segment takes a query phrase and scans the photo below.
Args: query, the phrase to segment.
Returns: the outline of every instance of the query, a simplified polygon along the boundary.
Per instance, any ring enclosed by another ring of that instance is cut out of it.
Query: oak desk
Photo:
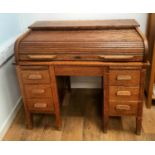
[[[144,85],[147,62],[147,41],[139,29],[139,25],[136,21],[131,19],[132,20],[121,20],[75,21],[39,21],[30,26],[28,31],[19,38],[16,42],[15,48],[16,66],[18,76],[25,109],[26,123],[28,128],[32,128],[32,113],[51,113],[55,114],[56,120],[56,127],[61,128],[60,103],[62,100],[66,85],[70,88],[69,76],[99,76],[102,78],[103,98],[103,127],[104,131],[107,131],[109,118],[111,116],[121,116],[128,115],[135,116],[136,120],[136,133],[140,134],[142,123],[142,115],[144,91]]]

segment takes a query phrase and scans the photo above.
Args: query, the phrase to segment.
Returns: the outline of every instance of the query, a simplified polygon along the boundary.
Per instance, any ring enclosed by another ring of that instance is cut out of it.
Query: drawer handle
[[[126,60],[135,58],[133,57],[135,56],[127,55],[100,55],[99,57],[102,59],[111,60],[113,59],[114,60],[120,59],[119,60],[121,59]]]
[[[42,75],[36,74],[30,74],[28,77],[28,79],[33,80],[38,80],[42,79]]]
[[[45,90],[43,89],[33,89],[32,92],[34,94],[41,94],[45,93]]]
[[[125,80],[131,80],[133,78],[129,75],[118,75],[117,78],[118,81]]]
[[[116,105],[115,109],[116,107],[116,110],[131,110],[131,107],[128,105]]]
[[[51,60],[56,58],[56,55],[28,55],[29,60],[30,59],[39,60]]]
[[[119,96],[131,96],[131,92],[129,91],[117,91],[116,95]]]
[[[34,108],[46,108],[47,106],[47,104],[45,103],[35,103],[34,106]]]

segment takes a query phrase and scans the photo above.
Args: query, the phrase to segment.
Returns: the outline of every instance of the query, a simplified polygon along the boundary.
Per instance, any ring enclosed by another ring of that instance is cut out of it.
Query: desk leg
[[[28,129],[32,129],[33,128],[33,124],[32,115],[30,112],[26,111],[25,112],[25,118],[26,126]]]
[[[33,124],[32,115],[29,111],[27,106],[25,96],[24,98],[25,94],[24,96],[25,92],[24,94],[24,88],[21,75],[21,71],[20,66],[17,65],[16,67],[17,77],[18,75],[19,84],[21,92],[21,94],[23,99],[25,114],[25,122],[26,126],[28,129],[32,129],[33,128]]]
[[[142,117],[136,117],[136,133],[137,135],[141,135],[142,123]]]
[[[59,129],[61,128],[61,123],[60,108],[59,100],[58,91],[57,84],[54,68],[54,66],[50,66],[50,74],[51,82],[52,94],[54,105],[55,110],[56,124],[56,128]]]
[[[104,73],[104,77],[102,78],[103,80],[102,84],[103,88],[103,130],[106,134],[108,127],[109,116],[108,113],[108,102],[109,98],[108,100],[109,96],[108,98],[109,94],[109,81],[108,83],[109,79],[109,75],[108,77],[109,73],[108,75],[108,69],[106,69]]]
[[[140,87],[139,98],[140,102],[138,104],[138,110],[136,118],[136,134],[140,135],[141,133],[142,125],[142,121],[143,109],[144,95],[144,88],[145,80],[146,70],[144,67],[141,71],[140,80]]]

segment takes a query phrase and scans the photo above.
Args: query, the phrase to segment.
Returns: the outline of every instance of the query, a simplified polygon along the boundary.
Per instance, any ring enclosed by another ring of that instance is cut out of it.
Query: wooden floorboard
[[[68,91],[63,102],[61,109],[62,121],[62,129],[60,130],[55,129],[54,124],[54,115],[36,115],[33,117],[34,121],[34,126],[33,130],[29,130],[25,128],[24,119],[24,112],[23,107],[20,109],[16,117],[8,131],[3,139],[3,140],[20,141],[26,141],[30,140],[35,141],[39,140],[48,141],[67,141],[71,140],[76,141],[82,141],[82,140],[86,141],[90,140],[91,141],[99,141],[110,140],[108,141],[117,140],[128,140],[132,141],[141,140],[150,140],[155,141],[155,128],[154,124],[155,120],[155,106],[152,106],[152,109],[146,109],[144,105],[144,108],[142,130],[142,134],[139,136],[135,134],[135,118],[130,116],[120,117],[111,117],[109,123],[109,129],[107,133],[104,133],[102,129],[102,121],[101,117],[102,111],[101,112],[102,106],[101,90],[81,89],[73,89],[70,94]]]

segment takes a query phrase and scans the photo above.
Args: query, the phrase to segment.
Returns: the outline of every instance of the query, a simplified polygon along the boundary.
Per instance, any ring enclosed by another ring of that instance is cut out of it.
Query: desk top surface
[[[121,19],[117,20],[77,20],[55,21],[38,21],[33,24],[30,27],[29,25],[29,29],[37,30],[37,29],[41,30],[46,29],[54,30],[59,29],[57,30],[76,29],[99,29],[116,28],[134,28],[139,26],[139,24],[135,21],[137,20],[131,19]]]

